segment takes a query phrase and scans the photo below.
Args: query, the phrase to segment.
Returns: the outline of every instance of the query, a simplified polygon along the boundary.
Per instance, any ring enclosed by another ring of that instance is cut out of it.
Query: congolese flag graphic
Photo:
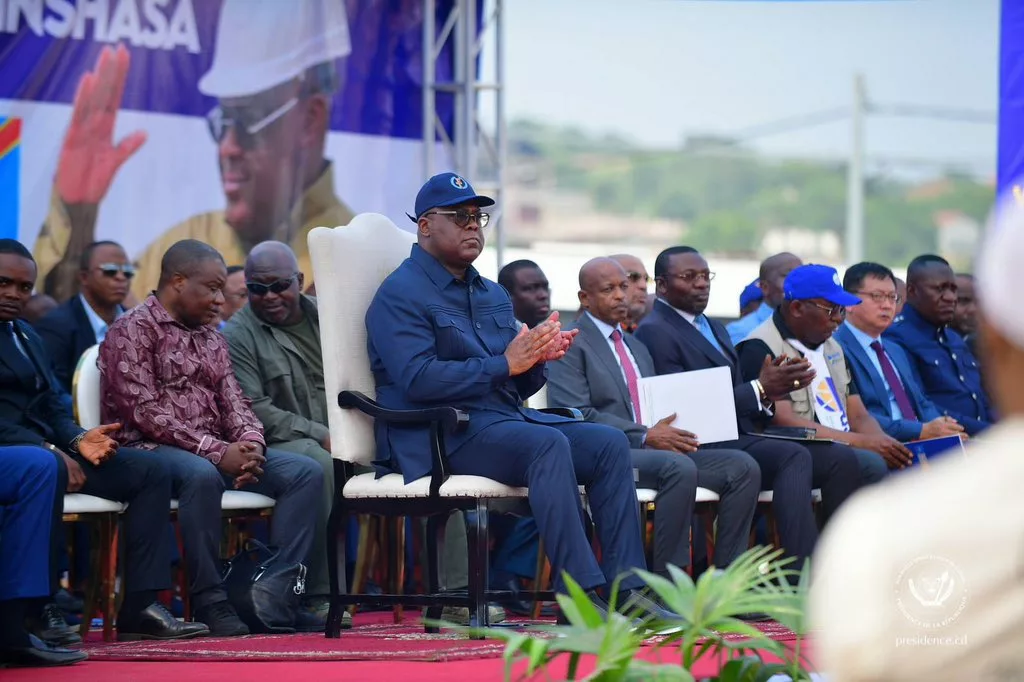
[[[21,130],[21,119],[0,117],[0,238],[18,238],[19,213],[20,140]]]

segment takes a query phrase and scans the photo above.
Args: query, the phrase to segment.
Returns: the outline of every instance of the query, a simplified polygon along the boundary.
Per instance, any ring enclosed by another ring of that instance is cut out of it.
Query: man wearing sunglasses
[[[216,148],[225,208],[195,215],[161,233],[147,234],[149,244],[137,258],[139,273],[131,290],[140,302],[157,286],[162,255],[178,240],[196,239],[214,246],[229,263],[241,263],[253,245],[272,238],[291,244],[309,284],[312,278],[306,236],[314,225],[347,225],[353,214],[335,195],[332,163],[324,157],[333,95],[342,86],[338,61],[349,54],[351,45],[343,0],[306,0],[296,3],[273,0],[225,0],[221,10],[212,67],[197,83],[202,95],[217,99],[217,105],[206,118]],[[103,49],[94,71],[85,75],[75,98],[71,120],[59,158],[49,214],[34,248],[44,292],[64,302],[76,292],[75,272],[81,253],[75,246],[95,234],[98,211],[121,166],[146,142],[146,133],[137,130],[116,143],[112,134],[129,67],[129,52],[123,47]]]
[[[234,372],[241,388],[252,402],[252,410],[263,425],[267,446],[306,455],[319,463],[323,473],[323,489],[319,505],[316,531],[310,556],[304,609],[320,615],[313,622],[322,623],[327,616],[329,589],[326,554],[326,524],[333,500],[335,478],[332,458],[317,304],[316,299],[302,293],[304,279],[293,251],[284,243],[270,241],[255,246],[246,261],[242,272],[249,302],[233,315],[224,328]],[[351,615],[345,613],[345,626],[351,626]]]
[[[547,363],[559,361],[578,332],[562,330],[557,314],[533,328],[517,324],[508,292],[496,282],[483,278],[472,264],[482,254],[492,198],[478,195],[462,176],[443,172],[429,179],[416,196],[414,220],[418,235],[409,257],[383,281],[366,313],[367,346],[380,404],[393,410],[455,405],[469,413],[469,424],[464,430],[444,434],[452,474],[484,476],[508,485],[529,487],[529,503],[556,576],[566,571],[589,595],[598,611],[610,608],[594,591],[621,578],[619,606],[671,617],[639,592],[643,582],[631,570],[645,566],[628,440],[622,431],[604,425],[582,422],[522,407],[547,381]],[[377,421],[377,470],[402,473],[408,483],[430,473],[431,466],[427,427],[397,426]],[[585,534],[578,483],[586,486],[604,560],[599,563]]]
[[[626,319],[620,324],[626,333],[632,333],[650,310],[653,303],[653,294],[649,294],[649,287],[652,281],[641,259],[635,256],[627,254],[619,254],[610,256],[626,271],[630,286],[628,301],[628,313]]]
[[[55,375],[65,391],[71,393],[73,376],[79,359],[87,349],[103,341],[110,325],[125,312],[124,301],[128,295],[131,282],[136,273],[123,248],[114,241],[100,241],[88,244],[82,254],[78,276],[79,293],[38,321],[34,326],[42,337],[53,360]]]

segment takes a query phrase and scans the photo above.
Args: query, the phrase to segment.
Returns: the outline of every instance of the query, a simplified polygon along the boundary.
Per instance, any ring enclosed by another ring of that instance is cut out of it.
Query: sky
[[[879,105],[908,104],[992,113],[992,124],[869,116],[864,126],[868,159],[898,160],[895,168],[930,168],[932,160],[966,162],[979,173],[995,172],[999,0],[505,0],[506,116],[575,125],[592,132],[616,132],[651,147],[677,147],[688,134],[735,134],[772,122],[852,105],[854,74],[863,74],[868,100]],[[851,146],[851,124],[846,120],[794,132],[758,138],[751,143],[758,149],[777,155],[846,158]],[[485,78],[493,74],[493,54],[485,52],[483,67]],[[926,161],[911,167],[905,160]]]

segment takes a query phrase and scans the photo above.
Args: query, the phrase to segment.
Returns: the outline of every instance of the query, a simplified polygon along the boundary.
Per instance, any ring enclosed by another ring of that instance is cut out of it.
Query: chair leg
[[[426,529],[427,559],[426,573],[427,593],[431,595],[436,595],[442,591],[440,583],[443,570],[442,559],[444,555],[444,547],[448,515],[433,515],[427,518]],[[443,610],[442,606],[428,606],[424,614],[424,621],[435,621],[440,620]],[[438,633],[440,628],[430,625],[425,625],[426,633]]]
[[[114,638],[113,634],[114,620],[116,616],[116,595],[115,588],[117,577],[117,572],[119,545],[118,517],[114,514],[109,514],[101,523],[101,544],[106,550],[106,560],[103,567],[102,589],[103,601],[103,640],[110,643]]]
[[[325,632],[325,638],[340,638],[344,609],[342,605],[335,602],[335,598],[348,588],[343,583],[345,566],[339,566],[339,559],[345,555],[343,549],[347,540],[347,516],[336,500],[329,517],[327,533],[327,556],[331,597]],[[361,537],[360,542],[360,550],[357,556],[357,574],[359,569],[359,562],[363,557],[364,553]]]
[[[88,524],[90,538],[89,547],[89,558],[90,576],[86,586],[82,619],[79,630],[79,634],[84,640],[90,629],[92,619],[98,608],[100,597],[100,585],[104,575],[103,558],[104,546],[101,540],[101,535],[98,521],[93,521]]]
[[[471,601],[470,612],[470,624],[484,629],[489,625],[487,613],[488,607],[485,595],[488,585],[489,563],[488,559],[489,539],[488,517],[489,511],[487,499],[478,499],[476,503],[476,514],[468,533],[469,569],[469,596]],[[483,635],[481,634],[473,638],[482,639]]]
[[[182,531],[177,519],[175,517],[174,524],[174,530],[179,552],[178,581],[178,588],[181,596],[183,607],[183,618],[186,622],[192,620],[189,579],[185,554]]]
[[[535,620],[539,619],[541,613],[542,605],[539,593],[547,587],[550,579],[551,567],[546,555],[543,538],[538,541],[538,552],[534,575],[533,594],[533,603],[531,613],[531,617]]]
[[[394,517],[388,520],[392,563],[389,571],[392,582],[392,594],[399,595],[404,594],[406,560],[405,553],[405,543],[406,517]],[[404,616],[404,607],[400,604],[395,604],[393,608],[393,623],[402,623]]]
[[[713,567],[714,561],[716,534],[716,518],[717,520],[716,510],[709,507],[700,514],[704,520],[705,530],[705,540],[706,544],[708,565]]]

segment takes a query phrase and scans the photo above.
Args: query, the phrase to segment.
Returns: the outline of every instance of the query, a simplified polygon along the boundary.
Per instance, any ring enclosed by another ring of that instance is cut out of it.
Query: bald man
[[[800,258],[789,252],[782,252],[767,258],[760,264],[758,285],[762,293],[762,304],[751,313],[727,325],[726,329],[733,344],[739,344],[756,328],[771,316],[774,311],[783,301],[783,284],[788,274],[794,269],[802,265]]]
[[[639,472],[638,487],[657,489],[653,571],[667,575],[667,565],[688,566],[690,558],[689,531],[698,486],[718,492],[721,499],[718,508],[718,529],[714,560],[716,566],[726,566],[745,550],[760,487],[760,469],[752,457],[742,451],[726,449],[698,450],[699,443],[693,433],[672,427],[673,415],[650,427],[640,424],[638,378],[655,375],[654,362],[642,343],[622,330],[633,295],[630,274],[613,258],[597,258],[586,263],[579,273],[579,299],[584,312],[576,322],[580,334],[560,362],[549,365],[548,394],[549,405],[581,409],[586,420],[622,429],[629,440],[633,465]]]
[[[267,446],[308,456],[318,463],[323,473],[323,485],[310,560],[304,608],[314,616],[310,622],[321,623],[329,608],[329,585],[326,554],[326,530],[333,500],[335,481],[329,430],[318,313],[316,299],[302,294],[304,279],[293,250],[283,242],[269,241],[258,244],[251,250],[244,267],[245,286],[248,291],[248,302],[230,318],[224,328],[234,373],[243,391],[252,402],[252,410],[262,423]],[[345,627],[351,627],[351,616],[345,613]]]
[[[1024,666],[1024,649],[1020,644],[1020,628],[1024,620],[1024,583],[1021,579],[1021,530],[1024,526],[1024,497],[1019,493],[1024,467],[1020,446],[1024,433],[1024,314],[1019,303],[1019,268],[1024,256],[1024,214],[1014,206],[994,225],[980,252],[977,282],[980,308],[980,342],[986,362],[981,368],[1002,420],[966,446],[966,459],[954,449],[927,469],[896,476],[853,497],[832,521],[815,556],[815,574],[811,597],[816,662],[832,682],[948,682],[1019,679]]]
[[[628,306],[628,312],[626,318],[622,323],[624,331],[631,333],[651,308],[648,303],[648,287],[651,280],[643,262],[638,257],[628,254],[617,254],[610,257],[626,271],[630,285],[627,302]]]

